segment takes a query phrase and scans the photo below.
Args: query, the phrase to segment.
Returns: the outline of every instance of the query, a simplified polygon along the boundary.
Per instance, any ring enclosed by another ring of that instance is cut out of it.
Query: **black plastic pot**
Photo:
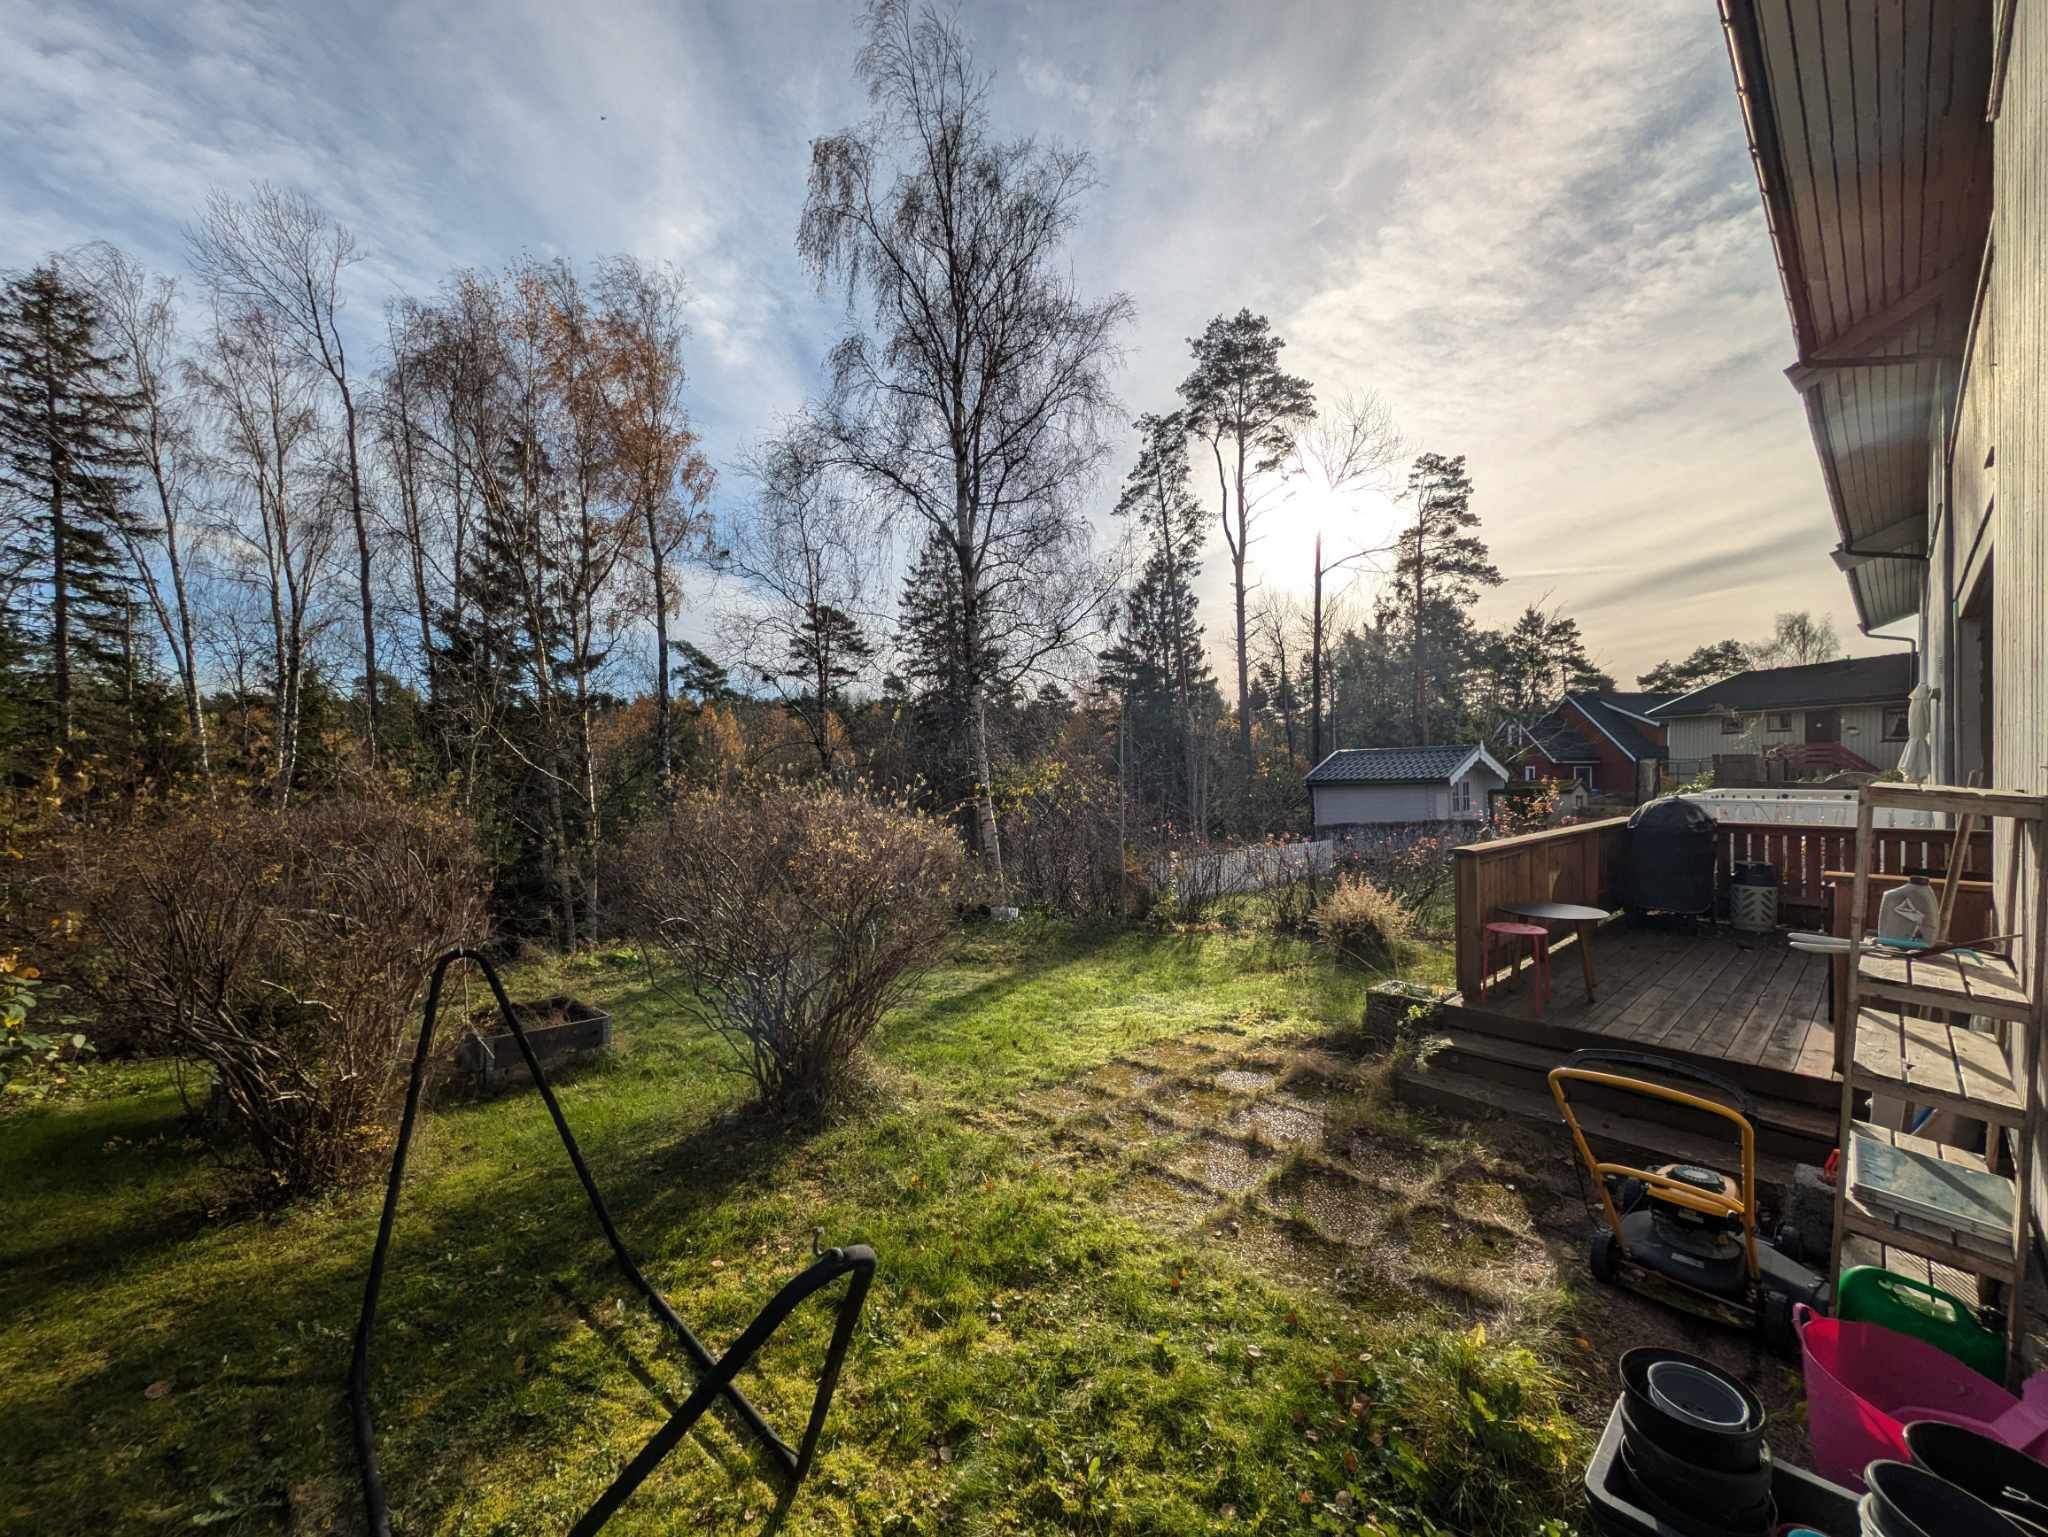
[[[1631,1425],[1638,1435],[1699,1468],[1734,1474],[1751,1473],[1760,1465],[1767,1415],[1754,1393],[1711,1363],[1675,1350],[1643,1347],[1625,1352],[1620,1361],[1620,1378]],[[1744,1426],[1740,1430],[1718,1431],[1676,1419],[1654,1403],[1647,1387],[1649,1366],[1665,1361],[1679,1362],[1706,1372],[1732,1387],[1748,1408]]]
[[[1763,1533],[1771,1528],[1773,1462],[1765,1448],[1755,1469],[1738,1473],[1709,1469],[1663,1448],[1634,1425],[1630,1406],[1623,1403],[1623,1461],[1639,1493],[1660,1510],[1674,1512],[1687,1523],[1712,1532]]]
[[[1864,1528],[1873,1537],[2021,1537],[2020,1529],[1994,1508],[1958,1486],[1919,1466],[1881,1459],[1866,1465],[1863,1478],[1869,1492],[1864,1507]]]
[[[1585,1471],[1584,1484],[1592,1529],[1606,1537],[1670,1537],[1674,1533],[1692,1534],[1712,1530],[1705,1523],[1713,1518],[1705,1512],[1678,1513],[1662,1508],[1653,1509],[1627,1471],[1622,1454],[1623,1425],[1622,1402],[1617,1402]],[[1853,1537],[1857,1530],[1857,1502],[1854,1494],[1790,1463],[1774,1461],[1772,1492],[1778,1523],[1803,1524],[1830,1537]]]
[[[1650,1529],[1657,1534],[1676,1533],[1683,1537],[1769,1537],[1776,1523],[1776,1507],[1767,1489],[1760,1504],[1738,1510],[1712,1504],[1696,1497],[1686,1497],[1662,1491],[1634,1465],[1629,1447],[1625,1444],[1617,1455],[1631,1499],[1652,1516],[1657,1524]]]
[[[2031,1537],[2048,1537],[2048,1466],[2020,1451],[1962,1426],[1933,1421],[1916,1421],[1905,1426],[1905,1439],[1914,1464],[1963,1489],[1997,1509]]]
[[[1749,1402],[1738,1385],[1722,1373],[1703,1369],[1683,1361],[1667,1360],[1651,1363],[1645,1375],[1650,1400],[1670,1418],[1697,1430],[1726,1435],[1739,1434],[1749,1428]]]

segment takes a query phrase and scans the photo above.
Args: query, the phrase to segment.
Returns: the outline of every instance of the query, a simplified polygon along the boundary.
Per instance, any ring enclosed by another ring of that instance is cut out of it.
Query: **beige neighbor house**
[[[1917,668],[1913,655],[1903,653],[1788,667],[1752,669],[1652,707],[1649,718],[1664,724],[1668,775],[1681,783],[1713,770],[1715,757],[1795,758],[1790,778],[1811,778],[1845,770],[1885,771],[1897,767],[1909,736],[1909,700]]]
[[[1305,777],[1317,837],[1350,828],[1465,821],[1479,823],[1491,819],[1491,798],[1508,783],[1508,771],[1482,747],[1459,745],[1333,751]]]
[[[1832,560],[1846,578],[1863,629],[1910,633],[1918,657],[1907,766],[1913,777],[2035,796],[2048,795],[2048,0],[1942,0],[1942,4],[1841,4],[1839,0],[1720,0],[1734,76],[1790,315],[1794,356],[1786,377],[1803,405],[1839,538]],[[2048,986],[2037,848],[2025,822],[2005,819],[1991,828],[1993,931],[2021,934],[2012,949],[2028,997]],[[1997,1034],[2020,1084],[2041,1085],[2045,1061],[2035,1025],[2000,1024]],[[2041,1158],[2033,1159],[2028,1233],[2039,1241],[2044,1195]],[[2041,1152],[2040,1121],[2029,1112],[2033,1151]]]

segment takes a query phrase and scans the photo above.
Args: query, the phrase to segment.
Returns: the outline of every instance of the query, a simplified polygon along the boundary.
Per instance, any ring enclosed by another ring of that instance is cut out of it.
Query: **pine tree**
[[[691,714],[701,713],[707,706],[736,698],[736,692],[731,684],[729,669],[687,640],[675,640],[669,643],[673,654],[673,685],[675,694],[683,701]]]
[[[828,603],[816,602],[806,605],[788,644],[788,668],[780,675],[801,685],[790,706],[810,735],[822,769],[829,774],[833,766],[831,713],[844,705],[844,685],[856,679],[875,650],[851,615]]]
[[[1285,342],[1272,331],[1268,318],[1243,309],[1234,317],[1216,316],[1200,337],[1189,339],[1196,365],[1180,386],[1190,431],[1208,441],[1216,462],[1225,542],[1232,562],[1240,749],[1248,768],[1252,757],[1248,591],[1246,562],[1262,479],[1269,486],[1293,450],[1296,435],[1314,419],[1314,392],[1307,379],[1284,372],[1278,362]]]
[[[1407,491],[1415,506],[1415,519],[1401,535],[1392,588],[1408,628],[1412,685],[1412,729],[1416,746],[1428,742],[1430,712],[1426,687],[1433,677],[1440,690],[1449,690],[1469,655],[1470,624],[1466,614],[1482,586],[1498,586],[1503,580],[1483,540],[1473,532],[1481,521],[1471,507],[1473,488],[1462,457],[1423,453],[1412,466]]]
[[[56,717],[53,736],[62,745],[73,741],[79,681],[98,684],[117,699],[132,668],[128,567],[123,552],[123,529],[137,533],[126,510],[127,472],[135,467],[128,433],[139,402],[125,384],[115,351],[102,341],[96,303],[88,292],[68,281],[53,259],[11,279],[0,293],[0,483],[14,492],[26,508],[29,540],[10,552],[48,595],[49,623],[46,647]]]

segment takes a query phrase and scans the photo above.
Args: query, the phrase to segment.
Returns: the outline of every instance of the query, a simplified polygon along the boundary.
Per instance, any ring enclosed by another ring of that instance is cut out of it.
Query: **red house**
[[[1583,782],[1591,792],[1636,803],[1655,795],[1660,764],[1666,757],[1666,729],[1647,712],[1674,697],[1665,693],[1570,693],[1538,720],[1520,729],[1522,746],[1513,757],[1519,779],[1530,782],[1543,779]]]

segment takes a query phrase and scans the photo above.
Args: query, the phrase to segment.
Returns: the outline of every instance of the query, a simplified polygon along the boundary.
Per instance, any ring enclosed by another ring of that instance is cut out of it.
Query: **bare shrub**
[[[1342,960],[1377,970],[1391,969],[1398,961],[1398,946],[1413,932],[1413,915],[1397,898],[1367,880],[1354,876],[1340,877],[1315,914],[1318,936]]]
[[[963,851],[954,832],[926,816],[815,783],[728,794],[694,793],[679,799],[665,817],[642,825],[626,843],[624,876],[630,922],[641,944],[674,962],[673,993],[680,1005],[729,1043],[769,1109],[806,1119],[825,1112],[848,1084],[865,1042],[884,1014],[941,955],[963,878]]]
[[[999,788],[999,825],[1009,894],[1016,904],[1079,919],[1115,918],[1141,899],[1126,871],[1115,779],[1077,755],[1045,757],[1007,776]]]
[[[377,796],[349,795],[280,809],[227,802],[185,816],[73,843],[65,884],[87,942],[71,978],[107,1014],[125,1020],[143,1049],[204,1064],[213,1073],[213,1108],[233,1135],[225,1152],[231,1167],[254,1171],[257,1192],[284,1199],[349,1181],[374,1161],[404,1067],[402,1048],[424,972],[439,949],[480,938],[484,917],[482,868],[467,823],[451,813]]]

